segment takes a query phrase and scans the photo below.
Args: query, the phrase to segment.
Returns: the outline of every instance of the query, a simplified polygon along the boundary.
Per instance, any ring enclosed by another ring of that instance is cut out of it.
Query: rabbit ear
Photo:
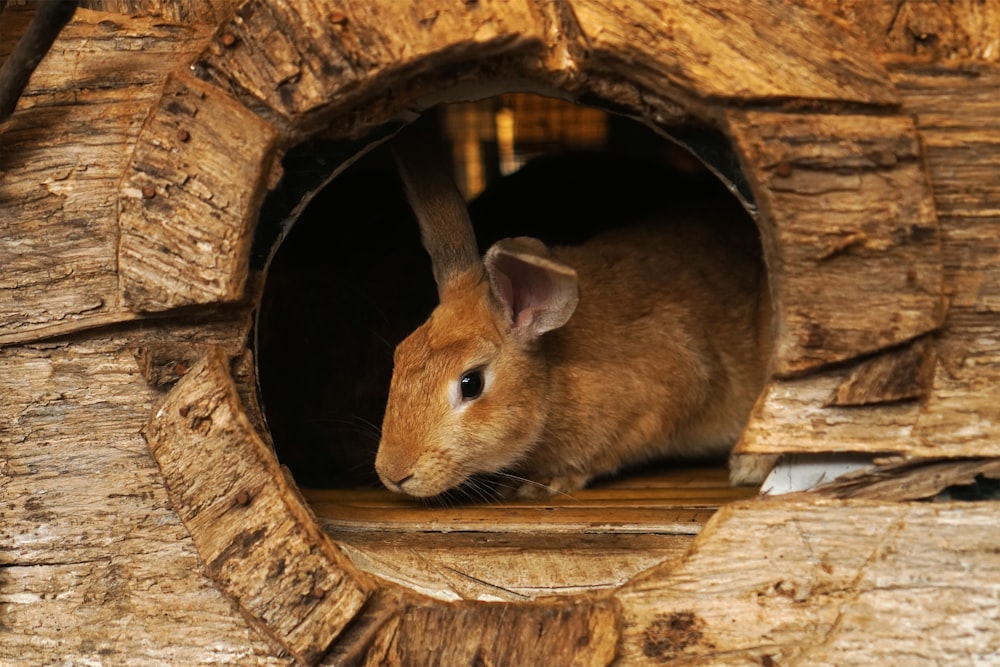
[[[452,179],[437,145],[426,139],[404,130],[393,142],[393,154],[403,183],[407,198],[416,216],[421,232],[422,242],[431,258],[434,276],[440,297],[448,285],[460,274],[470,269],[483,266],[465,201]]]
[[[575,311],[579,300],[577,274],[572,268],[550,258],[547,247],[537,239],[525,237],[500,240],[487,251],[484,261],[493,292],[514,332],[520,337],[531,339],[564,325]]]

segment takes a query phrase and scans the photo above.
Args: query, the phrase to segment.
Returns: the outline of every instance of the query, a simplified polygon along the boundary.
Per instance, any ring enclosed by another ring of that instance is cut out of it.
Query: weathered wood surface
[[[134,357],[136,346],[156,346],[197,337],[191,327],[162,327],[155,330],[131,330],[0,349],[0,541],[0,664],[46,665],[58,661],[127,665],[197,664],[284,665],[288,660],[278,658],[278,649],[252,630],[203,572],[196,549],[167,496],[161,476],[140,432],[160,394],[140,375]]]
[[[172,503],[188,530],[209,575],[239,606],[246,615],[299,659],[310,664],[317,661],[360,610],[373,590],[373,582],[358,570],[321,531],[294,486],[287,481],[271,451],[255,433],[244,413],[224,355],[216,350],[183,377],[157,409],[144,433],[161,471]]]
[[[719,512],[698,538],[682,564],[654,570],[626,585],[616,597],[624,608],[623,638],[618,665],[843,665],[904,664],[909,665],[992,664],[1000,652],[1000,561],[995,528],[1000,518],[998,503],[901,504],[812,500],[808,502],[759,502],[730,505]]]
[[[0,225],[0,344],[21,343],[0,351],[0,447],[0,662],[43,665],[54,660],[111,664],[288,664],[278,646],[268,643],[213,586],[139,434],[159,396],[136,367],[136,349],[163,350],[170,324],[154,322],[39,343],[37,338],[135,317],[118,302],[116,192],[143,123],[169,71],[202,49],[211,28],[82,12],[38,70],[15,118],[0,128]],[[444,604],[397,592],[377,595],[333,655],[371,664],[436,662],[446,637],[448,656],[472,664],[552,664],[551,656],[580,655],[586,664],[606,664],[622,631],[622,664],[658,664],[678,656],[697,664],[932,662],[989,662],[1000,649],[996,601],[1000,576],[994,531],[998,518],[994,505],[779,502],[726,508],[680,566],[670,558],[617,595],[626,615],[620,620],[613,604],[590,597],[545,606]],[[901,403],[862,408],[827,405],[857,370],[848,368],[776,384],[763,403],[755,434],[763,448],[898,451],[960,456],[971,452],[996,456],[998,346],[996,334],[998,241],[990,231],[998,220],[998,75],[995,67],[915,67],[893,62],[891,76],[925,143],[941,225],[945,285],[953,301],[947,328],[936,345],[939,363],[927,404]],[[300,113],[315,102],[318,115],[296,127],[303,131],[357,91],[295,76],[341,46],[334,28],[354,38],[358,14],[323,4],[334,11],[322,25],[322,48],[272,35],[280,62],[263,65],[279,71],[303,47],[302,59],[257,92],[232,84],[246,96]],[[570,24],[568,13],[517,4],[524,23],[492,35],[489,20],[472,51],[511,48],[521,55],[553,42],[552,15]],[[345,72],[364,72],[367,43],[345,46]],[[367,127],[400,100],[389,100],[365,117],[360,105],[343,126]],[[221,33],[205,60],[226,60],[230,41]],[[637,89],[623,104],[634,110],[657,110]],[[150,370],[171,354],[139,352]],[[447,42],[430,21],[417,22],[433,41]],[[375,76],[369,97],[383,94],[391,80]],[[666,96],[677,91],[680,79],[656,81]],[[547,56],[538,76],[549,77],[557,60]],[[515,594],[538,593],[541,575]],[[598,87],[602,65],[592,60],[591,83]],[[426,68],[455,61],[466,45]],[[872,628],[890,628],[874,642]],[[589,39],[620,39],[594,31]],[[514,12],[498,2],[489,11]],[[69,87],[65,72],[78,73]]]
[[[869,44],[873,51],[919,57],[931,61],[978,60],[996,62],[1000,59],[1000,3],[977,0],[954,0],[945,3],[916,0],[898,0],[894,2],[873,2],[869,0],[801,0],[801,4],[838,19],[852,32]]]
[[[135,318],[119,301],[117,265],[118,221],[116,192],[149,107],[159,98],[166,73],[202,45],[209,34],[204,26],[169,25],[153,19],[132,19],[80,10],[36,70],[13,116],[0,129],[0,344],[7,344]],[[5,53],[15,35],[3,33],[0,38]],[[5,25],[9,14],[24,15],[10,7],[4,14]]]
[[[143,127],[120,190],[119,278],[123,304],[135,311],[163,311],[182,306],[236,302],[243,298],[248,272],[249,256],[257,215],[276,165],[278,133],[271,126],[214,87],[180,71],[168,77],[162,96]]]
[[[834,395],[829,402],[829,406],[867,406],[900,401],[925,399],[929,396],[937,363],[937,356],[932,336],[925,336],[894,349],[879,353],[872,358],[861,361],[852,367],[850,374],[837,388]]]
[[[655,93],[677,94],[681,100],[758,102],[779,103],[789,100],[891,105],[897,100],[882,66],[865,56],[866,48],[834,22],[796,4],[777,0],[749,3],[674,0],[623,3],[598,0],[566,0],[580,24],[588,49],[579,68],[620,77],[626,71],[628,78]]]
[[[806,378],[774,381],[762,397],[740,445],[741,451],[753,453],[848,451],[901,454],[921,458],[1000,455],[1000,398],[1000,343],[996,335],[1000,305],[1000,241],[994,231],[1000,222],[1000,73],[1000,65],[948,66],[896,61],[891,72],[908,110],[913,113],[923,147],[940,228],[942,289],[950,304],[942,331],[931,338],[937,362],[927,399],[858,407],[836,405],[838,396],[855,372],[847,368],[825,371]],[[845,303],[847,315],[856,307]]]
[[[200,24],[214,27],[231,16],[234,11],[242,4],[243,0],[81,0],[80,5],[91,10],[135,17],[153,17],[173,23]]]
[[[344,116],[363,99],[374,105],[390,89],[393,93],[381,115],[386,119],[404,109],[414,81],[423,81],[425,95],[455,82],[432,81],[424,75],[435,68],[453,68],[461,63],[473,70],[480,62],[502,54],[541,57],[546,31],[538,11],[529,0],[421,3],[402,12],[394,0],[361,3],[249,0],[222,28],[213,43],[196,60],[198,75],[241,98],[247,106],[278,123],[283,119],[293,124],[298,131],[329,124],[331,115]],[[356,134],[368,128],[353,128]],[[362,126],[366,118],[356,118]]]
[[[898,344],[937,328],[944,317],[938,224],[921,157],[920,143],[911,119],[905,116],[839,115],[800,115],[737,111],[730,114],[729,128],[761,207],[761,230],[775,303],[780,304],[775,315],[774,372],[779,376],[798,374]]]
[[[711,468],[677,468],[627,476],[566,496],[540,501],[512,501],[460,506],[427,506],[384,490],[304,490],[319,523],[359,568],[441,600],[498,600],[521,601],[542,597],[599,591],[616,587],[654,565],[680,557],[720,504],[755,496],[754,488],[730,488],[725,467]]]
[[[609,592],[652,567],[682,559],[694,538],[691,534],[546,535],[542,529],[531,535],[503,533],[418,533],[420,525],[411,526],[412,533],[372,531],[366,532],[329,532],[331,536],[357,567],[406,589],[440,601],[527,602],[559,596],[568,601],[573,595]]]
[[[865,40],[875,51],[912,55],[940,61],[957,58],[996,61],[1000,60],[1000,5],[979,0],[962,0],[945,3],[913,1],[895,2],[872,2],[868,0],[801,0],[798,4],[837,19],[860,39]],[[83,0],[80,5],[89,9],[133,16],[155,16],[173,22],[217,25],[231,15],[243,0]],[[780,41],[787,38],[782,22],[777,20],[770,24],[780,31]]]
[[[398,666],[487,665],[515,665],[527,667],[548,667],[555,664],[576,667],[605,667],[615,658],[619,638],[618,609],[615,603],[606,599],[580,600],[573,604],[558,601],[545,604],[496,603],[492,604],[456,603],[449,605],[414,602],[407,604],[401,612],[381,621],[356,640],[345,642],[323,665],[362,665],[366,667]]]
[[[978,479],[1000,479],[1000,459],[979,459],[918,460],[886,464],[845,474],[812,490],[809,494],[803,494],[803,500],[818,495],[833,498],[855,498],[888,501],[921,500],[937,496],[949,487],[975,485]]]

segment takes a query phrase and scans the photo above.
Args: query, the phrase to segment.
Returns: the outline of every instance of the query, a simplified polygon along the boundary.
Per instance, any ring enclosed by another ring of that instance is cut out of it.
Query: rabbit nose
[[[389,489],[395,491],[399,492],[403,492],[403,485],[409,480],[413,478],[413,474],[408,474],[402,478],[397,480],[387,479],[383,479],[383,481]]]
[[[403,492],[402,485],[414,477],[413,467],[399,462],[381,460],[383,461],[376,461],[376,470],[381,480],[386,487],[392,491]]]

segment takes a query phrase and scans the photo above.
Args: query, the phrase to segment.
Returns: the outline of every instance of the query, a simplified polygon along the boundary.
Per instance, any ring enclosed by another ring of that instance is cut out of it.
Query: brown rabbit
[[[708,211],[606,232],[579,246],[547,248],[540,240],[524,237],[500,240],[480,258],[465,202],[449,177],[422,146],[397,140],[396,158],[408,198],[420,224],[423,243],[431,257],[440,303],[426,322],[398,345],[375,469],[387,488],[419,497],[433,496],[458,486],[475,474],[501,472],[518,481],[517,496],[536,496],[578,490],[597,476],[613,473],[624,466],[660,457],[724,456],[736,440],[766,379],[770,352],[768,286],[760,260],[719,229],[726,223]]]

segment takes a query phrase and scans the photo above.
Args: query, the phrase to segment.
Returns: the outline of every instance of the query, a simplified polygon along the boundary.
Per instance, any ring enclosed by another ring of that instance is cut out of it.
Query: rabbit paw
[[[565,495],[584,488],[590,480],[590,475],[579,474],[568,474],[555,476],[546,480],[542,480],[523,483],[516,491],[516,497],[522,499],[540,499],[558,495]]]

